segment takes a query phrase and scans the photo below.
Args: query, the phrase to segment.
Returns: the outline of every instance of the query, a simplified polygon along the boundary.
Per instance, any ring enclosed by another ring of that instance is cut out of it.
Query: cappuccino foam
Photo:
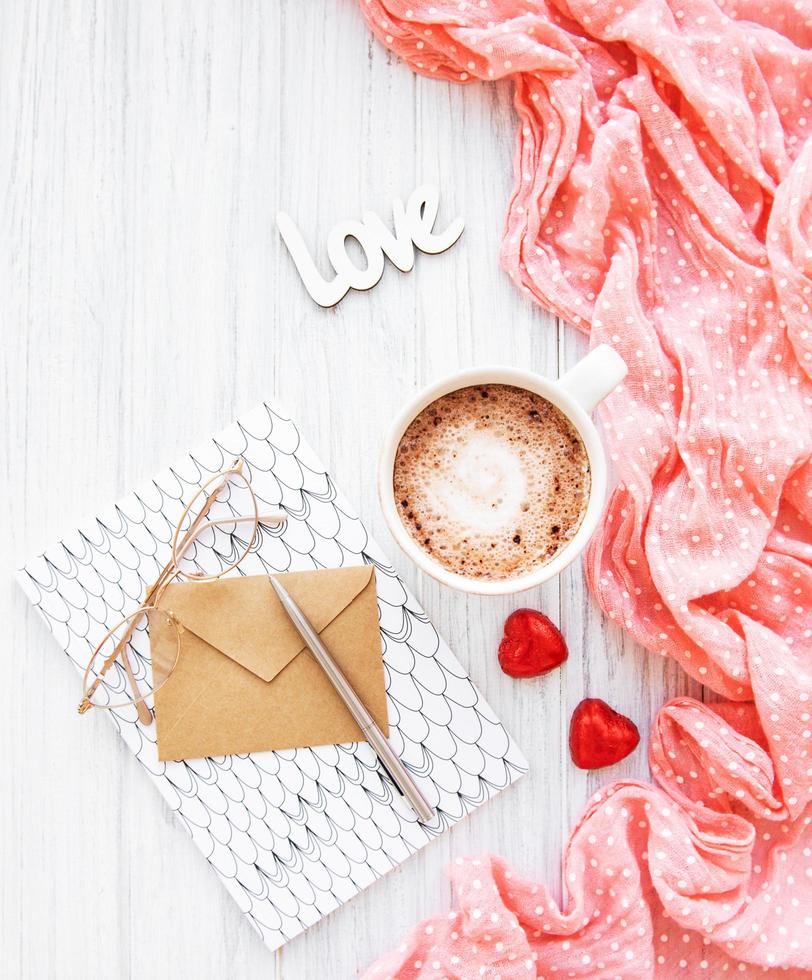
[[[405,431],[396,453],[393,482],[400,519],[417,544],[448,570],[469,578],[497,580],[523,576],[552,560],[567,544],[581,525],[590,493],[589,460],[583,443],[568,418],[545,398],[523,389],[499,383],[460,389],[439,398],[420,413]]]

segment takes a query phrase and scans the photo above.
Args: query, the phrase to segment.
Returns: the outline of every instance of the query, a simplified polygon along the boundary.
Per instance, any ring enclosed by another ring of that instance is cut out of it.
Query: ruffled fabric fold
[[[684,957],[658,949],[659,934],[684,952],[698,940],[753,965],[807,966],[812,946],[812,875],[799,842],[809,842],[809,700],[812,678],[812,292],[812,15],[792,0],[465,0],[366,0],[361,7],[376,35],[418,72],[465,84],[511,77],[518,120],[514,188],[508,207],[500,261],[525,294],[622,354],[631,368],[625,383],[600,409],[617,483],[585,561],[587,576],[600,608],[649,651],[675,658],[689,674],[723,698],[740,704],[752,728],[742,746],[734,718],[723,736],[698,706],[669,706],[659,717],[651,747],[680,733],[691,753],[673,750],[685,770],[672,765],[667,819],[657,807],[664,790],[620,783],[607,792],[624,800],[625,870],[612,889],[630,908],[613,908],[611,930],[632,915],[651,940],[649,954],[623,965],[630,946],[601,953],[606,975],[672,975]],[[572,975],[596,975],[592,950],[581,974],[563,937],[572,922],[543,919]],[[592,916],[596,888],[608,889],[588,856],[579,880],[585,915]],[[581,861],[580,831],[603,812],[601,806],[576,829],[566,860]],[[695,707],[707,733],[700,737],[690,725]],[[641,820],[658,847],[633,833]],[[671,845],[662,846],[659,829],[671,831]],[[787,896],[768,898],[779,881]]]
[[[812,874],[807,816],[793,821],[781,798],[779,783],[754,706],[727,702],[711,706],[686,698],[671,701],[660,711],[651,734],[649,760],[656,785],[620,780],[593,797],[569,840],[562,867],[567,902],[561,908],[544,886],[522,877],[498,857],[458,858],[450,869],[458,909],[449,916],[423,921],[395,951],[379,960],[364,976],[369,980],[390,977],[430,980],[482,977],[631,977],[720,976],[749,964],[782,976],[804,976],[812,967],[810,887],[801,882]]]

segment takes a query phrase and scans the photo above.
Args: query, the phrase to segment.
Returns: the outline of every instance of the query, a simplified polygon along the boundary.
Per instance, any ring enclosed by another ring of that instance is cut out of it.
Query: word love
[[[434,227],[439,205],[439,190],[432,185],[423,185],[412,193],[405,207],[399,199],[393,199],[394,235],[375,212],[365,212],[361,222],[349,220],[339,223],[327,235],[327,252],[335,274],[332,280],[322,278],[297,227],[287,214],[279,212],[276,218],[277,226],[309,294],[320,306],[329,307],[338,303],[350,289],[365,290],[377,284],[384,271],[384,254],[400,271],[407,272],[413,268],[416,248],[425,253],[437,254],[451,247],[462,234],[464,222],[458,217],[442,232],[435,232]],[[366,268],[359,268],[347,253],[345,241],[353,237],[364,252]]]

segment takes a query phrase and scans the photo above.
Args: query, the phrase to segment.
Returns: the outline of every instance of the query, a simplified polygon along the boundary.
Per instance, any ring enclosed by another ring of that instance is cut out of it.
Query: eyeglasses
[[[183,628],[171,612],[160,607],[160,600],[167,585],[177,577],[188,581],[203,582],[218,579],[241,564],[255,545],[261,524],[281,524],[287,519],[283,511],[260,514],[257,498],[243,470],[244,461],[237,457],[229,468],[214,475],[202,484],[178,520],[171,542],[172,556],[147,592],[141,605],[110,628],[92,653],[83,677],[83,698],[77,710],[83,714],[93,707],[112,709],[135,705],[140,722],[150,724],[153,716],[144,702],[167,682],[179,660]],[[150,624],[172,630],[175,642],[167,645],[172,652],[167,661],[153,663],[150,656],[144,654]],[[221,568],[213,574],[202,570],[200,549],[216,555]],[[230,513],[217,517],[208,515],[224,505]],[[248,533],[239,538],[236,532],[237,525],[248,525]]]

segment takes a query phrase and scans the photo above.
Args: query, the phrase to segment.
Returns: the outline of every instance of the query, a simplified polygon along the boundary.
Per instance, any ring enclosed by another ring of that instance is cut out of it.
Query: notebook
[[[283,525],[262,528],[255,549],[233,574],[258,574],[366,564],[375,565],[391,742],[430,799],[440,801],[434,822],[422,826],[381,768],[368,742],[170,762],[158,762],[154,725],[142,726],[132,706],[105,713],[268,947],[276,949],[368,886],[524,774],[528,765],[514,742],[395,572],[290,419],[262,404],[171,467],[71,532],[18,570],[19,580],[56,640],[81,673],[105,631],[135,608],[170,556],[173,526],[201,483],[242,455],[257,498],[270,508],[282,507],[288,518]],[[205,566],[207,558],[203,547],[197,559]]]

